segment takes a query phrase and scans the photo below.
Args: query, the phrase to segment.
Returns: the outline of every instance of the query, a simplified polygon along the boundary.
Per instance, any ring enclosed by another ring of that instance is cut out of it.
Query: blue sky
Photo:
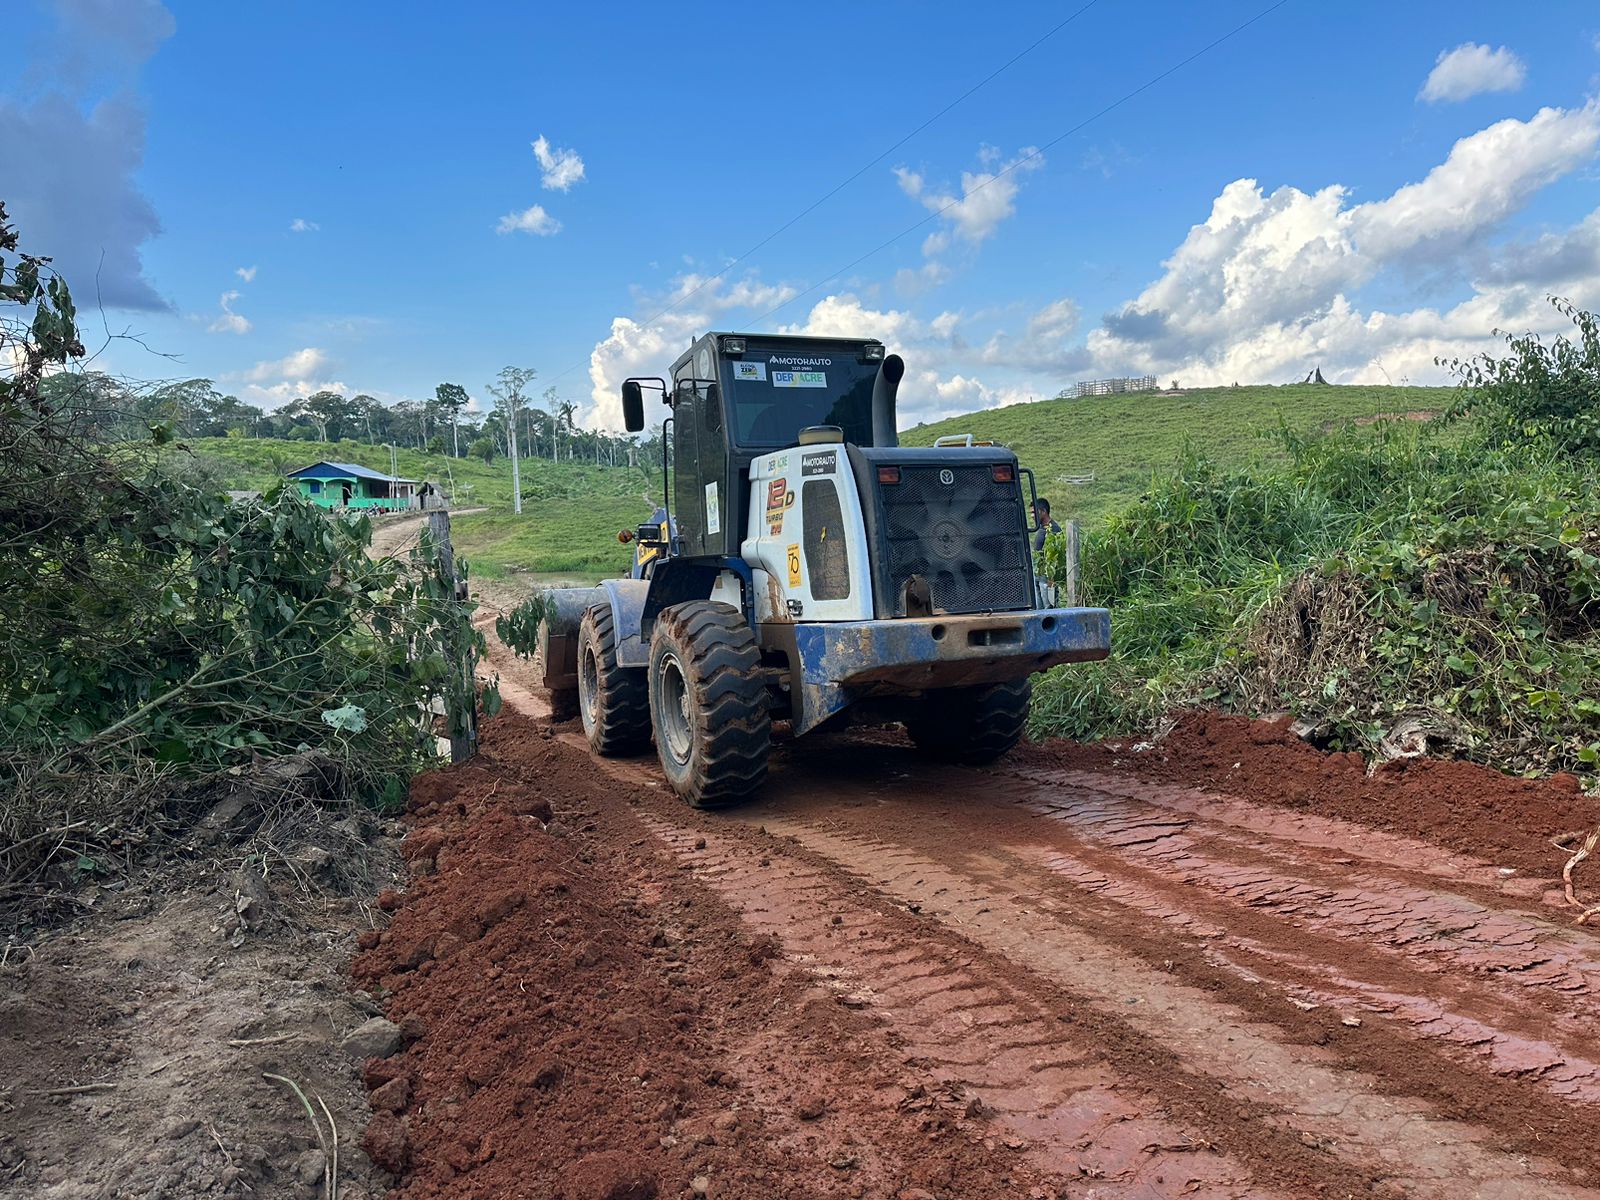
[[[614,387],[631,371],[659,372],[696,331],[761,326],[882,336],[908,359],[907,421],[1048,395],[1076,379],[1150,372],[1187,383],[1286,382],[1317,366],[1341,381],[1438,381],[1432,357],[1481,350],[1493,328],[1552,328],[1545,291],[1599,303],[1600,8],[1588,3],[1287,3],[1103,116],[1094,115],[1272,4],[1099,1],[747,259],[728,265],[1060,23],[1079,5],[896,3],[789,6],[340,3],[219,4],[204,0],[13,0],[12,54],[0,68],[0,190],[30,250],[54,255],[98,331],[126,332],[96,362],[137,379],[199,375],[267,407],[325,385],[399,400],[457,380],[478,396],[501,365],[529,365],[600,425],[619,425]]]

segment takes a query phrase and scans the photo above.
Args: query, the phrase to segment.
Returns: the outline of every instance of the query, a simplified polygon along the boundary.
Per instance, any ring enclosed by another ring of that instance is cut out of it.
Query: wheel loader
[[[798,736],[853,719],[901,723],[922,753],[947,761],[980,764],[1008,752],[1024,733],[1033,674],[1056,664],[1101,659],[1109,652],[1110,615],[1102,608],[1046,606],[1030,549],[1032,476],[1009,449],[963,436],[925,449],[899,447],[894,412],[905,363],[879,340],[709,333],[697,338],[663,378],[631,378],[621,386],[625,425],[633,433],[645,428],[644,394],[658,394],[671,411],[663,424],[663,504],[650,521],[622,535],[636,549],[629,577],[548,593],[538,641],[544,683],[558,712],[575,706],[591,749],[602,756],[635,755],[655,745],[667,781],[690,804],[711,809],[749,799],[764,783],[774,722]]]

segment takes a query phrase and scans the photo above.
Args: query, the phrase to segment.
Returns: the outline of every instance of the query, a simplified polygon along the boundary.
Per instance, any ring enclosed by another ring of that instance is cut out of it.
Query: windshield
[[[857,348],[819,349],[770,348],[752,345],[742,357],[722,361],[723,386],[730,401],[734,440],[740,447],[777,448],[795,445],[799,431],[815,424],[840,426],[848,443],[872,445],[871,398],[879,363],[860,361]]]

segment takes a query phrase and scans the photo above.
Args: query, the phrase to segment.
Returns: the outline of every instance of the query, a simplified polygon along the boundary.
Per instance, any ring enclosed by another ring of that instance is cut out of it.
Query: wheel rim
[[[692,749],[693,737],[687,681],[680,661],[675,653],[669,652],[662,657],[659,669],[659,703],[657,707],[662,742],[668,754],[680,765],[687,763]]]
[[[580,657],[579,672],[579,687],[580,709],[583,724],[586,731],[592,731],[596,724],[597,716],[599,667],[596,653],[592,646],[586,646]]]

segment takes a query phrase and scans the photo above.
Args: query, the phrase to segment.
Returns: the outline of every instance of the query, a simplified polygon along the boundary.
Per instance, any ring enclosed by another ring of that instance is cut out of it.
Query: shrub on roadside
[[[1165,709],[1203,702],[1255,714],[1287,710],[1314,722],[1336,746],[1371,750],[1401,722],[1469,757],[1513,769],[1593,768],[1600,757],[1600,445],[1593,440],[1597,358],[1593,317],[1564,308],[1578,326],[1578,342],[1509,339],[1510,359],[1457,364],[1466,391],[1452,416],[1426,424],[1395,422],[1308,436],[1277,431],[1290,460],[1282,467],[1226,472],[1193,455],[1154,479],[1142,500],[1085,537],[1079,584],[1086,601],[1112,607],[1114,658],[1105,664],[1059,668],[1037,683],[1033,733],[1091,737],[1142,730]],[[1577,402],[1587,386],[1590,409]]]

